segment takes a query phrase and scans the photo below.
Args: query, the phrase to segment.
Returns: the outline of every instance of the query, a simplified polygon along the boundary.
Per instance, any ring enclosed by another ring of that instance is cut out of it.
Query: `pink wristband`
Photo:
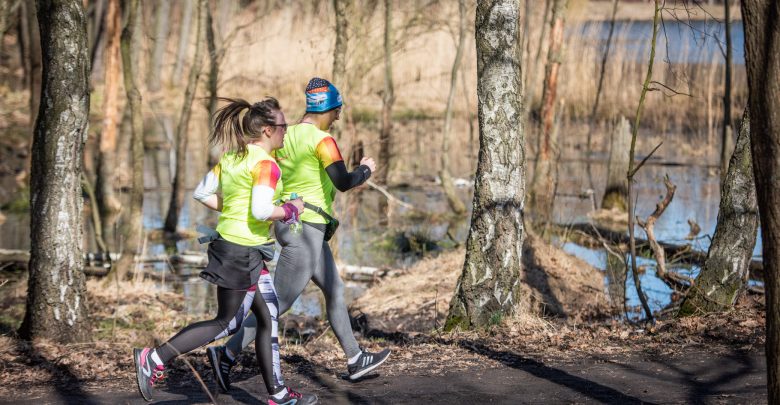
[[[285,216],[282,221],[283,223],[287,224],[298,221],[298,209],[292,204],[288,202],[281,206],[285,212]]]

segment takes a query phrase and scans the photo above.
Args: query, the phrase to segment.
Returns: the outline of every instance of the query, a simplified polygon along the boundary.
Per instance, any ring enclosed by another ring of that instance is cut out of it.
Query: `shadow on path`
[[[461,347],[472,352],[489,358],[508,366],[528,373],[538,378],[544,379],[577,392],[591,399],[606,403],[633,404],[651,404],[647,402],[587,379],[573,375],[565,371],[548,366],[536,360],[520,356],[511,352],[494,350],[480,343],[468,340],[464,340],[457,343]]]
[[[98,403],[90,399],[90,395],[84,390],[83,381],[76,376],[71,370],[69,366],[55,363],[57,359],[50,360],[38,351],[32,344],[28,351],[29,358],[34,367],[46,370],[55,378],[51,379],[55,381],[53,386],[62,402],[68,404],[73,404],[94,405]],[[75,402],[74,398],[80,398]]]

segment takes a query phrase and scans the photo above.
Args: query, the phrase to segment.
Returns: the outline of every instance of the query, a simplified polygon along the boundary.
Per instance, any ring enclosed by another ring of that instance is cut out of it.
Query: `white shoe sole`
[[[387,353],[389,354],[383,359],[377,363],[371,366],[352,375],[349,375],[349,379],[352,380],[356,380],[380,366],[382,364],[390,357],[391,353]]]

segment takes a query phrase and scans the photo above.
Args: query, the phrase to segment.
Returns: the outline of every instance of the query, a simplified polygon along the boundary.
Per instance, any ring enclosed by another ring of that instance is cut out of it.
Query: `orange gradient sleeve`
[[[329,136],[325,136],[319,143],[316,148],[315,153],[317,157],[322,163],[322,167],[325,168],[334,163],[339,161],[343,161],[343,159],[339,149],[334,139]]]
[[[253,183],[254,186],[261,185],[269,187],[272,189],[276,189],[277,183],[281,175],[280,169],[276,163],[270,160],[262,160],[256,164],[252,171]]]

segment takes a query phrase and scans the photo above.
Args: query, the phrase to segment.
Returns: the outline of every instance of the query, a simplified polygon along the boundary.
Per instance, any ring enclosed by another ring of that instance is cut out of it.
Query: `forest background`
[[[185,319],[197,319],[214,308],[207,290],[192,283],[203,249],[194,242],[196,224],[214,225],[216,217],[185,199],[178,202],[180,214],[169,224],[177,171],[183,190],[192,189],[218,153],[206,144],[215,95],[257,100],[267,95],[278,97],[291,123],[302,117],[304,84],[315,75],[333,80],[345,97],[345,111],[334,132],[347,159],[354,164],[361,155],[380,157],[375,186],[339,198],[339,214],[346,224],[334,246],[357,283],[355,308],[377,318],[371,325],[375,331],[424,334],[441,329],[463,258],[480,138],[477,117],[477,60],[474,34],[475,4],[466,2],[461,65],[453,75],[460,34],[457,2],[354,2],[346,11],[347,43],[343,68],[338,68],[336,3],[301,1],[221,1],[208,3],[212,30],[198,31],[198,5],[196,1],[140,2],[133,53],[143,102],[144,196],[142,255],[147,264],[134,263],[132,283],[96,294],[92,302],[112,303],[113,311],[97,312],[93,338],[128,345],[164,338],[182,321],[167,311],[157,320],[131,306],[132,298],[183,294]],[[603,332],[621,342],[633,319],[641,318],[640,300],[624,268],[615,281],[609,273],[609,248],[592,248],[602,242],[574,240],[572,224],[593,214],[605,196],[610,145],[623,117],[633,119],[647,68],[653,10],[646,2],[622,2],[614,15],[612,1],[570,0],[566,9],[557,90],[551,115],[555,134],[553,159],[558,171],[549,213],[528,212],[540,220],[534,266],[562,281],[537,291],[538,313],[563,319],[563,327],[536,316],[493,322],[497,327],[554,340],[571,332],[565,322],[585,320],[608,328],[590,334],[586,341]],[[690,181],[677,196],[685,201],[659,222],[661,240],[706,252],[710,242],[697,232],[685,243],[688,220],[703,222],[704,236],[714,233],[725,144],[736,139],[725,127],[737,128],[748,98],[743,48],[737,45],[729,81],[725,80],[724,8],[721,2],[665,2],[654,77],[655,91],[646,101],[636,146],[643,158],[660,142],[664,143],[642,174],[638,208],[646,217],[664,190],[663,174],[681,167],[673,181]],[[86,267],[99,276],[105,273],[100,255],[127,251],[123,228],[128,222],[131,181],[131,119],[120,74],[110,60],[111,1],[86,1],[90,66],[89,128],[84,152],[85,202],[83,250],[99,256]],[[12,256],[29,249],[29,188],[31,129],[37,107],[30,15],[31,1],[4,2],[0,56],[2,152],[0,248],[9,250],[4,262],[4,332],[19,328],[24,314],[26,260]],[[530,190],[546,117],[543,100],[555,1],[521,3],[522,80],[524,84],[526,178]],[[715,340],[726,337],[726,344],[763,344],[762,282],[754,281],[742,296],[747,301],[728,323],[687,323],[683,328],[700,337],[701,328],[720,331]],[[291,331],[301,351],[328,364],[333,348],[312,349],[311,339],[334,343],[318,316],[316,299],[309,304],[301,303]],[[674,312],[684,294],[658,273],[652,254],[641,269],[659,285],[653,309],[659,317]],[[702,264],[671,260],[671,266],[690,279],[697,276]],[[456,185],[455,197],[468,210],[462,214],[441,186]],[[602,222],[623,224],[626,214],[607,212]],[[558,248],[579,256],[603,273],[576,259],[564,256]],[[397,283],[414,287],[408,295],[392,287]],[[739,6],[734,5],[730,18],[740,22]],[[734,43],[741,44],[741,29],[733,28]],[[25,350],[10,338],[7,350]],[[434,280],[418,277],[420,272],[435,272]],[[393,6],[387,33],[387,3]],[[357,275],[368,272],[368,284]],[[598,93],[603,68],[603,91]]]

